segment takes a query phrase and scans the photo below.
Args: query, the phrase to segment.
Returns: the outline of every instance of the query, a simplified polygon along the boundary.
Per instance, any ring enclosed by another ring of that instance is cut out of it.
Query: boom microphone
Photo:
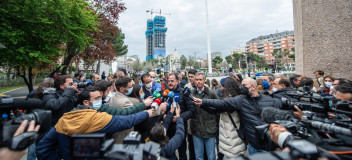
[[[281,110],[276,108],[268,107],[267,107],[262,110],[261,117],[262,120],[268,123],[271,123],[277,120],[291,120],[293,115],[291,112],[292,111]]]

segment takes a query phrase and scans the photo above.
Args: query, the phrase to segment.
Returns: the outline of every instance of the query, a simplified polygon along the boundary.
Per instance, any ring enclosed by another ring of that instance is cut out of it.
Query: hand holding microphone
[[[192,101],[194,101],[194,97],[191,92],[191,91],[188,87],[184,87],[186,88],[183,90],[183,94],[188,97],[191,98]]]
[[[151,96],[149,97],[142,102],[146,104],[145,105],[146,107],[151,105],[153,102],[153,100]]]
[[[151,108],[158,110],[156,109],[158,109],[160,104],[161,104],[161,99],[160,98],[156,98],[158,99],[154,99],[156,100],[152,103]]]
[[[173,106],[175,109],[178,105],[178,102],[180,102],[180,97],[178,93],[177,92],[174,96],[174,101],[173,99],[174,103],[173,101]]]

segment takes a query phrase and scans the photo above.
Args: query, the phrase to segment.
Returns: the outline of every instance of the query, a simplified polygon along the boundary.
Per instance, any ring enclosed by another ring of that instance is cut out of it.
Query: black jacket
[[[180,117],[176,119],[176,132],[175,134],[169,141],[166,145],[162,147],[161,155],[167,157],[167,158],[171,157],[172,154],[176,152],[176,151],[181,145],[184,139],[185,135],[184,124],[182,118],[181,119]],[[168,129],[171,123],[173,118],[173,114],[170,112],[168,112],[166,117],[163,123],[164,128]]]
[[[240,130],[242,134],[246,139],[252,145],[257,149],[267,149],[265,145],[258,145],[256,142],[256,138],[257,136],[255,132],[255,126],[262,125],[266,123],[261,119],[261,113],[264,107],[271,107],[280,108],[281,104],[274,100],[272,97],[264,95],[260,95],[257,97],[250,97],[243,95],[237,95],[239,96],[229,98],[225,98],[220,100],[214,99],[203,99],[203,103],[201,107],[203,108],[214,107],[216,112],[232,112],[236,110],[240,112]]]
[[[51,90],[52,91],[48,90],[49,91],[44,90],[43,96],[42,98],[44,105],[44,109],[52,110],[52,125],[55,125],[60,118],[61,118],[64,113],[69,112],[77,105],[77,99],[75,95],[75,90],[71,88],[67,88],[69,89],[63,90],[65,91],[57,89],[55,91]]]
[[[178,93],[180,97],[180,101],[179,104],[181,111],[181,115],[179,116],[183,119],[185,127],[185,130],[187,130],[187,120],[193,117],[193,114],[195,109],[193,101],[188,97],[183,95],[183,90],[181,87],[177,86],[178,87],[174,90],[171,90],[175,93]],[[176,131],[176,123],[172,122],[167,132],[167,136],[171,138],[172,137],[173,137]],[[170,108],[166,111],[169,112]],[[172,103],[171,106],[169,107],[172,107]]]

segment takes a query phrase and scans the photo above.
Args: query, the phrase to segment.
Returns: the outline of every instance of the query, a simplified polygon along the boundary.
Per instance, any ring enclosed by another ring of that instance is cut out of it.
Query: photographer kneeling
[[[57,123],[41,140],[38,144],[37,149],[37,153],[38,159],[62,159],[57,152],[56,146],[59,146],[60,151],[63,159],[72,159],[69,155],[69,139],[71,135],[75,134],[98,133],[112,133],[116,132],[133,127],[135,125],[152,116],[155,109],[148,110],[147,112],[138,112],[138,113],[126,116],[113,116],[106,113],[97,111],[102,107],[102,99],[101,92],[97,88],[92,86],[93,87],[87,87],[79,96],[79,103],[82,105],[79,105],[70,112],[66,113],[61,117]],[[141,103],[144,107],[146,106],[142,103]],[[123,108],[118,110],[124,110]],[[118,111],[113,113],[119,113]],[[105,107],[109,108],[108,106]]]
[[[182,117],[180,117],[181,111],[180,107],[179,105],[176,109],[176,132],[174,136],[170,139],[166,136],[166,132],[170,125],[172,121],[173,117],[173,113],[175,109],[174,107],[171,107],[170,112],[168,112],[166,117],[163,122],[163,124],[157,124],[151,129],[150,134],[150,140],[151,140],[160,144],[162,148],[161,149],[161,156],[166,156],[164,157],[170,158],[176,151],[181,145],[185,136],[184,125]]]

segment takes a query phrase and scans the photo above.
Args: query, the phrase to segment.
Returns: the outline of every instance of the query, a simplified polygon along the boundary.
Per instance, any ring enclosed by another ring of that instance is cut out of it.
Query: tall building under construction
[[[148,19],[147,22],[147,29],[145,33],[146,37],[146,60],[147,62],[150,58],[152,60],[158,58],[166,58],[166,33],[167,29],[165,26],[166,22],[165,24],[166,18],[163,16],[155,16],[154,19]]]

